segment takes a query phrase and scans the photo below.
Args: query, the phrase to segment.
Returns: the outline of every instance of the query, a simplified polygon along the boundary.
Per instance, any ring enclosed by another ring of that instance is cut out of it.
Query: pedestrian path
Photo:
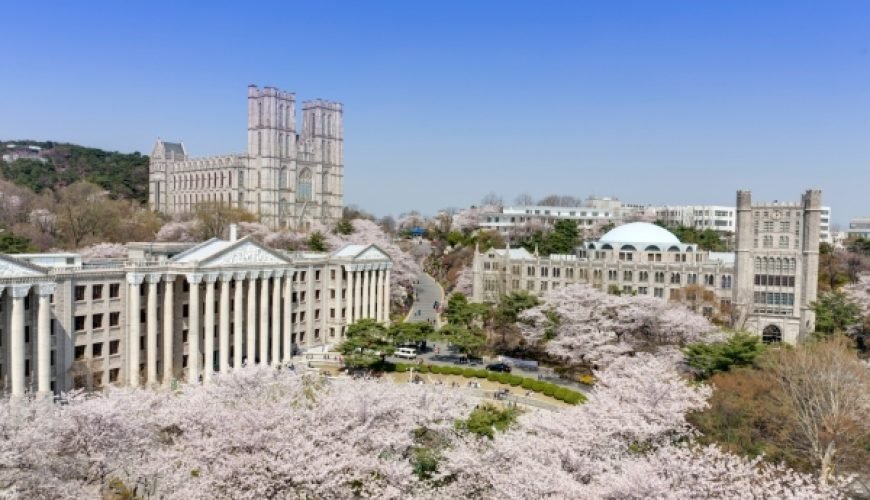
[[[414,288],[415,292],[415,300],[406,319],[407,322],[428,322],[440,328],[440,316],[437,309],[441,307],[444,300],[444,290],[434,278],[427,274],[422,274]]]

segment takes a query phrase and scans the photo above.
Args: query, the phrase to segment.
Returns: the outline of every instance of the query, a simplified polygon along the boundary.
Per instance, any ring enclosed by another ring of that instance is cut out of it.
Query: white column
[[[292,332],[293,328],[292,321],[292,298],[294,271],[288,270],[285,271],[284,286],[284,309],[283,332],[283,359],[284,363],[290,363],[292,358]]]
[[[269,279],[271,275],[270,271],[263,274],[263,279],[261,284],[260,307],[259,349],[259,362],[264,365],[268,364],[268,358],[269,354],[268,350],[269,330]]]
[[[308,266],[306,273],[306,294],[307,298],[306,305],[306,344],[308,348],[312,347],[314,340],[314,309],[315,305],[314,294],[314,270],[313,266]]]
[[[128,327],[129,331],[128,342],[128,373],[129,385],[132,387],[138,387],[140,383],[140,331],[141,323],[140,312],[141,308],[140,299],[140,286],[144,279],[144,275],[128,274],[129,292],[129,304]]]
[[[244,307],[244,293],[245,273],[236,273],[234,276],[234,305],[233,336],[233,368],[237,369],[242,366],[243,350],[243,333]]]
[[[356,302],[354,298],[355,276],[355,272],[351,270],[347,270],[348,278],[348,283],[346,288],[347,300],[347,323],[352,325],[355,321],[355,306]]]
[[[377,320],[377,287],[376,289],[377,281],[377,271],[372,270],[368,272],[370,276],[369,287],[369,318]]]
[[[202,275],[194,274],[190,274],[186,276],[189,285],[189,300],[188,343],[188,376],[187,380],[189,384],[197,384],[199,381],[200,333],[201,335],[200,320],[200,283],[202,279]]]
[[[163,385],[168,386],[172,383],[174,372],[173,366],[174,350],[174,292],[176,277],[175,275],[166,275],[164,283],[163,310]]]
[[[219,317],[219,367],[220,373],[228,373],[229,369],[229,345],[230,323],[230,313],[229,309],[230,297],[230,282],[232,278],[232,273],[222,273],[221,278],[221,286],[219,302],[220,306]]]
[[[158,328],[157,309],[157,302],[158,286],[161,276],[156,274],[151,274],[147,276],[148,285],[147,308],[147,328],[146,349],[147,371],[147,384],[152,387],[157,381],[157,332]]]
[[[273,278],[272,299],[272,319],[271,334],[272,340],[271,351],[272,365],[275,366],[279,365],[281,360],[281,305],[281,296],[282,282],[281,273],[277,272]]]
[[[354,291],[354,314],[355,322],[362,318],[361,312],[362,312],[361,304],[362,300],[361,293],[361,288],[362,276],[360,271],[356,271],[353,273],[357,276],[355,278]]]
[[[369,309],[370,306],[369,301],[370,276],[369,278],[370,271],[366,270],[362,271],[363,276],[362,283],[362,313],[361,318],[370,318]]]
[[[245,327],[245,331],[247,344],[246,353],[246,362],[249,366],[255,364],[257,356],[256,351],[257,315],[257,292],[258,274],[255,272],[250,275],[248,282],[247,295],[247,319]]]
[[[39,303],[37,333],[37,354],[38,364],[37,368],[38,376],[38,392],[45,395],[49,393],[51,389],[50,385],[51,373],[50,359],[51,345],[50,336],[51,312],[50,297],[55,288],[55,283],[40,283],[37,288]]]
[[[378,322],[384,322],[382,301],[383,293],[383,270],[379,269],[375,271],[375,277],[376,277],[374,290],[375,290],[373,303],[376,311],[375,318]]]
[[[203,345],[204,349],[203,358],[203,382],[209,382],[214,369],[214,345],[215,323],[215,312],[214,308],[215,294],[215,283],[217,276],[216,274],[211,274],[204,277],[206,284],[204,321],[204,341]]]
[[[391,291],[390,288],[390,276],[391,272],[388,266],[385,272],[384,281],[384,289],[383,302],[384,306],[383,308],[383,312],[385,319],[385,323],[389,324],[390,322]]]
[[[12,397],[18,397],[24,396],[26,375],[25,370],[24,321],[24,301],[30,289],[30,285],[14,285],[10,287],[12,299],[10,342],[10,353],[11,361],[10,374],[12,389]]]
[[[339,265],[335,270],[336,274],[336,278],[334,285],[336,293],[335,303],[329,304],[334,307],[336,316],[332,323],[336,325],[337,331],[337,337],[340,341],[342,337],[342,329],[344,322],[341,315],[342,305],[342,301],[343,271],[343,266]]]

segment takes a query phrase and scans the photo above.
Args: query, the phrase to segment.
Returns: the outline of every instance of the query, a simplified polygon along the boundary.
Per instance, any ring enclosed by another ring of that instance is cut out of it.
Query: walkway
[[[444,293],[442,288],[436,280],[427,274],[422,274],[419,279],[419,283],[415,287],[415,301],[406,319],[407,322],[432,322],[436,327],[440,327],[440,317],[434,307],[436,302],[441,305],[444,300]]]

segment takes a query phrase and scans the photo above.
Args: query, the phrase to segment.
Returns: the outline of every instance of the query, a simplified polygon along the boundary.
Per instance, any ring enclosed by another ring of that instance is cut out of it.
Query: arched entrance
[[[782,335],[781,330],[778,326],[774,325],[769,325],[765,327],[762,333],[762,339],[764,343],[782,342]]]

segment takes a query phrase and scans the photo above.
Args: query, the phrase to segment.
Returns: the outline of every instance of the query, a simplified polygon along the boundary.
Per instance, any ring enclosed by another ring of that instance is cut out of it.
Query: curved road
[[[442,287],[429,275],[424,273],[419,278],[418,284],[415,287],[415,301],[405,321],[412,322],[430,322],[436,327],[440,326],[440,319],[434,306],[436,302],[440,305],[444,299]]]

